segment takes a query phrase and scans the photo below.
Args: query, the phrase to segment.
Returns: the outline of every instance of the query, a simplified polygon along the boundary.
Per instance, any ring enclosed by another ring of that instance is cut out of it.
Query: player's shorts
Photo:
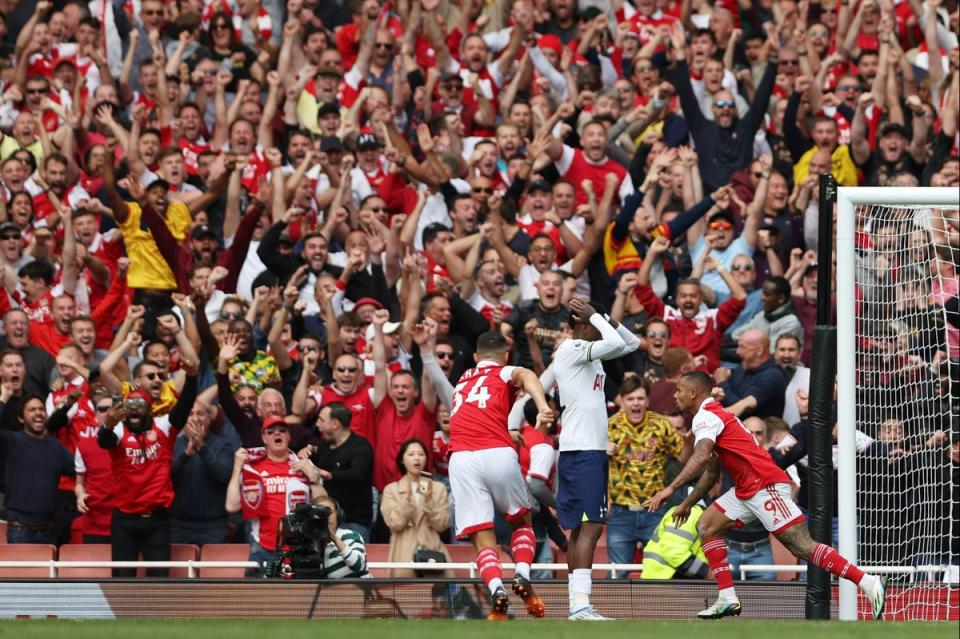
[[[791,486],[785,482],[765,486],[747,500],[741,500],[736,495],[733,487],[712,503],[719,510],[728,518],[736,522],[737,526],[742,527],[758,519],[768,532],[777,533],[804,521],[804,515],[791,497]]]
[[[500,447],[474,451],[456,451],[450,457],[448,469],[455,512],[456,536],[463,539],[473,533],[494,528],[494,507],[504,514],[505,518],[511,522],[523,517],[530,509],[529,492],[522,476],[516,451],[511,448]]]
[[[557,511],[559,523],[567,530],[575,529],[584,522],[605,523],[608,499],[607,494],[609,461],[606,451],[594,450],[585,451],[568,451],[560,452],[558,462],[558,482]]]

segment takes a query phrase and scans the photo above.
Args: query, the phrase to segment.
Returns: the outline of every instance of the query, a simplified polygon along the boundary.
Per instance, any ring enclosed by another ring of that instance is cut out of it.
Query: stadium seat
[[[3,520],[0,520],[0,545],[7,544],[7,522]]]
[[[366,548],[367,562],[384,562],[389,561],[389,544],[366,544]],[[376,569],[368,569],[373,577],[386,578],[390,576],[390,571],[387,569],[380,568]]]
[[[65,544],[60,547],[58,556],[60,561],[111,561],[111,546],[107,544]],[[57,572],[59,578],[111,578],[111,569],[107,567],[98,568],[90,567],[64,568],[60,567]]]
[[[56,558],[56,549],[53,545],[45,544],[5,544],[0,546],[0,561],[48,561]],[[47,578],[51,575],[49,568],[43,567],[31,568],[17,567],[0,568],[0,577],[27,578]]]
[[[248,544],[206,544],[200,548],[200,561],[247,561],[250,548]],[[235,579],[244,577],[244,568],[202,568],[199,572],[199,578],[212,578]]]
[[[770,535],[771,547],[773,558],[773,563],[779,565],[794,565],[798,564],[798,560],[772,535]],[[798,579],[798,573],[786,572],[779,572],[777,575],[777,581],[793,581]],[[734,577],[739,579],[739,574]]]
[[[197,560],[199,556],[199,550],[198,546],[190,544],[171,544],[171,561],[184,561]],[[189,569],[185,567],[181,568],[172,568],[169,572],[169,578],[185,579],[189,577]],[[146,577],[146,568],[138,568],[137,573],[138,578]],[[144,560],[141,554],[140,560]]]
[[[452,563],[468,563],[475,562],[478,553],[472,544],[447,544],[446,548],[449,554]],[[454,570],[454,576],[458,578],[469,578],[469,569]]]

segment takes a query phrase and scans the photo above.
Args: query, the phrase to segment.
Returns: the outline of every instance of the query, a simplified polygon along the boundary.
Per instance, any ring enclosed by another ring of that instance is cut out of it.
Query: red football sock
[[[532,563],[535,554],[536,542],[535,534],[532,528],[528,526],[514,530],[511,539],[511,553],[515,563]]]
[[[502,569],[501,564],[497,550],[491,547],[485,547],[479,551],[476,561],[479,573],[481,578],[491,591],[502,582]],[[491,588],[491,582],[498,581]]]
[[[846,559],[831,547],[821,543],[817,543],[814,548],[811,557],[812,562],[821,568],[829,572],[838,577],[847,579],[859,585],[864,576],[864,572],[855,565]]]
[[[708,562],[709,566],[713,572],[720,590],[733,588],[733,579],[730,566],[727,560],[728,556],[727,548],[724,540],[720,537],[713,537],[702,542],[702,548]]]

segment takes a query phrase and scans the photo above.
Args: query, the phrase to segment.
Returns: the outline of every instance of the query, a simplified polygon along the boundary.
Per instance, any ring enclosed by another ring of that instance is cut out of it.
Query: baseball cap
[[[317,69],[316,75],[321,76],[328,76],[340,78],[343,74],[335,68],[328,66],[324,66]]]
[[[541,179],[538,179],[531,182],[527,188],[527,193],[539,190],[542,191],[551,192],[552,188],[550,184],[545,180]]]
[[[383,327],[383,334],[392,334],[399,331],[402,325],[400,322],[386,322]],[[371,324],[366,328],[365,340],[372,343],[375,336],[375,328],[373,324]]]
[[[383,304],[379,301],[371,297],[362,297],[354,302],[354,309],[363,305],[371,305],[378,309],[382,309],[384,308]]]
[[[191,239],[198,240],[208,236],[213,237],[215,240],[217,236],[211,227],[205,224],[202,224],[195,227],[191,232]]]
[[[170,185],[168,181],[162,178],[158,177],[145,186],[145,190],[150,190],[157,187],[161,187],[165,190],[169,190]]]
[[[344,151],[344,147],[340,139],[334,136],[324,136],[321,140],[320,149],[322,152],[339,151]]]
[[[0,235],[6,232],[15,231],[18,235],[22,235],[21,229],[14,223],[8,221],[0,224]]]
[[[559,55],[561,54],[563,45],[559,36],[551,34],[541,36],[536,43],[540,49],[552,49]]]
[[[261,430],[266,430],[271,427],[279,425],[281,426],[288,427],[284,417],[278,416],[273,416],[268,418],[262,423]]]
[[[898,134],[909,140],[910,137],[904,125],[896,122],[888,122],[880,128],[880,138],[885,137],[891,134]]]
[[[336,101],[331,102],[326,102],[319,106],[318,113],[317,112],[318,117],[329,114],[334,113],[339,115],[341,110],[341,105]]]
[[[145,389],[139,388],[133,388],[124,398],[124,400],[137,399],[142,399],[146,402],[148,406],[151,406],[153,402],[153,398]]]
[[[713,214],[709,219],[710,223],[717,220],[725,220],[733,224],[735,220],[732,212],[728,210],[722,210]]]
[[[375,134],[371,133],[362,133],[357,140],[357,150],[378,149],[381,147],[381,143]]]
[[[294,243],[288,233],[283,233],[278,237],[277,242],[279,244],[287,244],[294,247]]]

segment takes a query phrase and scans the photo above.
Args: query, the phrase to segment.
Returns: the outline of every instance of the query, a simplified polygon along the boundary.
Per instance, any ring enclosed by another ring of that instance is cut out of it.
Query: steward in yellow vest
[[[651,538],[643,550],[643,564],[642,579],[696,578],[705,579],[708,573],[708,565],[697,534],[696,525],[704,510],[700,505],[694,505],[686,522],[680,527],[675,526],[672,519],[675,508],[670,508],[663,517]]]

